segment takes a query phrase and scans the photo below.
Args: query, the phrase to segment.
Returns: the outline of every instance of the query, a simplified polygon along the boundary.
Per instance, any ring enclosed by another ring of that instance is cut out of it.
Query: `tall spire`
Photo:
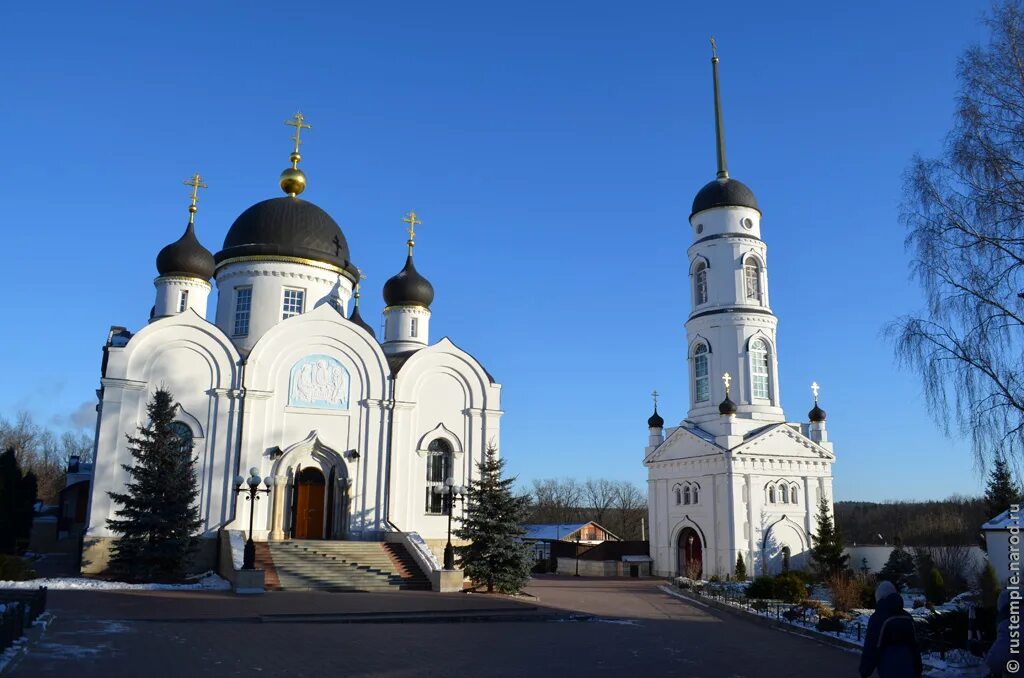
[[[716,138],[717,164],[717,178],[721,179],[729,177],[727,165],[720,95],[720,88],[719,84],[717,47],[713,35],[710,40],[712,51],[711,61],[713,74]]]

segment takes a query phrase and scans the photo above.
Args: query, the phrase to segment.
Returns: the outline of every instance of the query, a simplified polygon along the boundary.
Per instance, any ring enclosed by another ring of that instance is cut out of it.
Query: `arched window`
[[[691,494],[690,487],[686,486],[683,490],[683,503],[687,505],[691,503]]]
[[[791,489],[791,493],[790,495],[791,499],[791,503],[795,504],[799,503],[798,495],[799,489],[798,491],[798,486],[794,485]]]
[[[682,492],[680,487],[676,486],[674,489],[676,504],[681,506],[682,502]]]
[[[768,501],[773,504],[776,503],[776,497],[775,488],[776,487],[772,486],[768,488]]]
[[[770,362],[767,344],[761,339],[755,339],[750,342],[749,354],[751,366],[752,388],[752,394],[754,398],[768,399],[770,397],[769,380]]]
[[[194,441],[193,442],[194,435],[190,427],[182,421],[172,421],[169,425],[170,430],[176,437],[178,450],[183,453],[191,453]]]
[[[695,304],[699,305],[707,303],[708,299],[708,286],[707,281],[708,271],[706,263],[701,261],[696,264],[694,275],[695,295]]]
[[[708,401],[710,397],[708,359],[708,348],[706,344],[702,343],[695,348],[694,353],[694,386],[695,402],[701,402]]]
[[[744,273],[746,297],[747,301],[753,301],[757,303],[762,303],[761,277],[761,271],[759,263],[752,257],[748,257],[744,263]]]
[[[446,507],[442,495],[434,488],[444,488],[444,481],[452,477],[452,448],[446,440],[436,439],[429,443],[426,468],[426,514],[441,515],[446,514]]]
[[[695,485],[692,489],[692,503],[696,505],[699,501],[699,486]]]
[[[789,503],[788,489],[788,485],[783,485],[779,488],[780,490],[780,503]]]

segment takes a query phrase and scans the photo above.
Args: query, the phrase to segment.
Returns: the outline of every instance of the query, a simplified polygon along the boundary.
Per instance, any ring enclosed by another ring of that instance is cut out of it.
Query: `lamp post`
[[[255,546],[253,540],[253,523],[255,502],[259,500],[259,493],[270,493],[273,482],[273,478],[269,476],[261,480],[257,469],[254,467],[249,470],[250,476],[246,478],[239,474],[235,479],[235,491],[239,494],[245,494],[246,501],[250,502],[250,516],[248,538],[244,550],[244,556],[242,569],[249,570],[255,569]],[[266,485],[265,489],[260,488],[261,481]]]
[[[575,542],[576,544],[576,554],[575,573],[574,577],[579,577],[579,567],[580,545],[580,535],[578,531],[577,533]]]
[[[464,486],[455,486],[452,478],[448,478],[444,482],[443,486],[435,486],[433,489],[434,493],[442,497],[443,506],[447,511],[448,515],[447,536],[447,542],[444,550],[443,563],[444,570],[454,570],[454,549],[451,540],[452,516],[454,512],[454,502],[457,500],[462,500],[466,490]]]

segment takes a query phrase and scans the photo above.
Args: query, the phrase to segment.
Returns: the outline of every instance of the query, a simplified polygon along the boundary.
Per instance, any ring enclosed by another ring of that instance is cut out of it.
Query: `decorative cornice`
[[[383,309],[384,314],[394,310],[399,311],[403,311],[427,316],[432,315],[427,307],[417,304],[399,304],[387,306]]]
[[[272,255],[252,255],[226,259],[218,264],[216,269],[215,278],[219,280],[247,274],[252,275],[266,275],[325,281],[331,283],[335,281],[324,278],[316,277],[306,273],[277,271],[254,268],[241,269],[234,271],[222,273],[223,269],[231,264],[248,263],[287,263],[298,264],[333,273],[344,277],[354,284],[356,282],[349,271],[333,265],[309,259],[296,257]]]
[[[100,382],[104,387],[119,388],[124,390],[141,391],[146,390],[149,386],[148,382],[144,381],[103,377]]]
[[[700,244],[704,242],[718,239],[733,238],[754,240],[762,244],[766,244],[760,237],[744,233],[720,233],[722,234],[717,234],[706,236],[694,241],[690,246],[691,247]]]
[[[727,314],[750,314],[775,317],[773,312],[766,308],[761,308],[745,306],[729,306],[700,312],[691,314],[687,320],[691,320],[705,316]]]
[[[271,398],[276,394],[272,391],[266,391],[247,388],[240,395],[246,399],[261,400],[267,400]]]
[[[196,277],[184,275],[170,274],[172,275],[159,276],[153,280],[155,287],[162,283],[170,285],[186,285],[203,287],[208,291],[212,290],[212,285],[206,280]]]

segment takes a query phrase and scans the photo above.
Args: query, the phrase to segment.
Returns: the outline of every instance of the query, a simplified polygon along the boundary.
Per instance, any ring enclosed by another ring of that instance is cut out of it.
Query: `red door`
[[[297,484],[296,519],[295,539],[322,539],[324,534],[324,514],[326,482],[322,472],[316,468],[306,468],[300,472]]]

